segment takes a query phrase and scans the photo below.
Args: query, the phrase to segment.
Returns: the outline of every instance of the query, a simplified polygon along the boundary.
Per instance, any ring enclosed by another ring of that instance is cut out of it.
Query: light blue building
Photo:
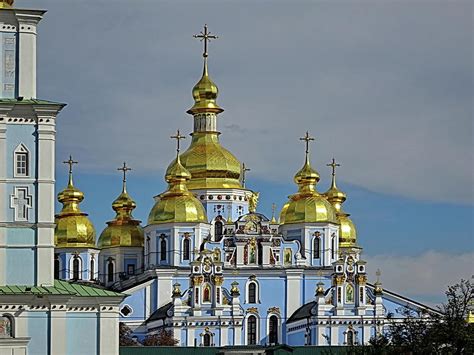
[[[118,354],[118,307],[125,295],[95,286],[58,280],[62,276],[67,279],[69,275],[54,275],[54,265],[61,257],[64,263],[68,262],[66,252],[55,257],[55,217],[54,212],[56,119],[64,104],[37,99],[36,90],[36,47],[37,27],[46,11],[12,8],[13,0],[2,0],[0,4],[0,204],[0,354]],[[70,185],[62,195],[65,199],[76,198],[78,193],[73,187],[71,175]],[[96,250],[94,238],[91,249]],[[73,254],[80,255],[74,249]],[[63,211],[66,216],[70,211]]]

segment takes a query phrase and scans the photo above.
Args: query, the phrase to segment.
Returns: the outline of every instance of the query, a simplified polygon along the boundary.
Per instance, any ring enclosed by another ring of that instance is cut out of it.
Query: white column
[[[228,344],[228,328],[227,326],[223,327],[221,325],[220,332],[220,346],[226,346],[231,344]]]
[[[6,188],[7,186],[6,181],[7,175],[6,171],[8,158],[7,160],[6,143],[6,134],[7,130],[6,119],[7,113],[12,107],[1,106],[0,109],[0,130],[0,196],[5,197],[7,192]],[[5,271],[6,272],[6,233],[5,227],[0,227],[0,286],[5,285],[6,279]],[[3,200],[0,204],[0,222],[6,222],[6,205]]]
[[[235,346],[239,345],[243,345],[244,343],[242,336],[243,319],[241,322],[241,325],[237,326],[236,324],[234,327],[234,344],[231,344]]]
[[[189,347],[194,346],[195,330],[195,328],[191,327],[187,327],[187,346]]]
[[[302,302],[301,292],[302,270],[286,270],[287,281],[286,290],[286,297],[287,301],[286,308],[286,317],[289,318],[300,306]]]
[[[119,324],[118,319],[119,315],[118,306],[101,306],[99,316],[99,324],[100,328],[99,333],[99,354],[119,354]]]
[[[67,349],[66,334],[66,310],[51,310],[51,321],[50,336],[51,350],[50,350],[52,354],[65,354]],[[57,304],[56,307],[60,307]]]
[[[337,326],[331,326],[331,331],[330,337],[331,341],[330,345],[339,345],[339,327]]]
[[[46,11],[36,10],[21,10],[19,9],[14,11],[18,21],[18,40],[19,44],[18,61],[18,96],[22,96],[26,99],[36,98],[36,47],[37,25]]]
[[[157,308],[158,308],[166,304],[172,300],[171,296],[172,292],[172,286],[173,282],[172,278],[174,274],[175,270],[159,270],[157,273]]]

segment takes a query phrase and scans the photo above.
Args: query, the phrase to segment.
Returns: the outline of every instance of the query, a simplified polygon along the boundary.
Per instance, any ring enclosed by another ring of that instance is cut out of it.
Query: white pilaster
[[[99,317],[99,324],[100,328],[99,335],[99,344],[100,354],[119,354],[119,324],[118,319],[119,315],[119,311],[117,306],[101,306]]]
[[[287,302],[286,307],[286,316],[288,317],[292,315],[300,306],[302,301],[301,293],[302,287],[302,278],[303,270],[286,270],[287,281],[286,286],[286,298]]]
[[[51,310],[51,325],[50,332],[51,354],[65,354],[67,349],[67,339],[66,314],[66,310]]]

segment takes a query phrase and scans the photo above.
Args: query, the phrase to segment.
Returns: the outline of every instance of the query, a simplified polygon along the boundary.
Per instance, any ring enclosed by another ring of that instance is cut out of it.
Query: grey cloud
[[[118,161],[128,160],[143,174],[165,168],[172,157],[173,147],[167,136],[177,128],[190,132],[193,120],[184,113],[192,105],[191,90],[201,73],[200,44],[190,37],[206,22],[221,38],[211,44],[210,71],[220,90],[219,102],[226,110],[219,119],[224,145],[249,164],[255,177],[289,181],[302,162],[303,149],[298,139],[307,129],[318,138],[312,149],[313,161],[325,178],[325,163],[334,156],[343,163],[339,179],[376,191],[428,200],[467,203],[473,202],[472,103],[473,92],[472,23],[472,2],[449,2],[288,2],[168,2],[140,1],[131,6],[129,1],[80,1],[76,2],[19,0],[17,6],[43,7],[50,9],[40,29],[39,90],[41,97],[69,102],[69,106],[63,113],[58,126],[59,155],[75,154],[89,170],[113,170]]]

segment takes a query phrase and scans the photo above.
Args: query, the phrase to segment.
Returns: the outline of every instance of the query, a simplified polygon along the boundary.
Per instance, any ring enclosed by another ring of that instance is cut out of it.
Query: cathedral
[[[347,197],[336,181],[337,162],[333,159],[328,165],[333,174],[328,191],[318,190],[319,174],[311,162],[310,151],[312,138],[308,131],[302,138],[301,169],[294,174],[294,191],[279,213],[268,217],[258,211],[259,193],[246,186],[245,175],[248,170],[237,157],[222,145],[218,124],[223,110],[217,102],[218,90],[208,71],[208,41],[218,38],[205,28],[197,37],[204,43],[202,76],[192,90],[194,104],[187,111],[194,121],[188,149],[181,149],[183,136],[179,130],[171,138],[176,140],[176,155],[171,157],[164,178],[168,185],[165,191],[154,197],[154,205],[143,223],[132,215],[136,204],[127,188],[127,163],[120,168],[123,184],[111,206],[115,214],[99,234],[80,205],[85,197],[73,175],[75,162],[71,156],[65,162],[70,171],[68,181],[59,181],[55,196],[55,124],[65,104],[38,99],[36,92],[36,43],[37,27],[46,11],[13,8],[13,0],[0,0],[0,82],[0,293],[0,354],[118,354],[119,322],[126,323],[138,341],[163,330],[170,331],[180,346],[266,346],[274,344],[303,345],[346,345],[367,344],[370,338],[383,331],[389,321],[401,317],[397,311],[401,306],[420,311],[431,311],[428,307],[383,288],[378,271],[375,282],[369,282],[366,263],[362,258],[355,225],[343,206]],[[61,211],[54,211],[56,197],[62,206]]]

